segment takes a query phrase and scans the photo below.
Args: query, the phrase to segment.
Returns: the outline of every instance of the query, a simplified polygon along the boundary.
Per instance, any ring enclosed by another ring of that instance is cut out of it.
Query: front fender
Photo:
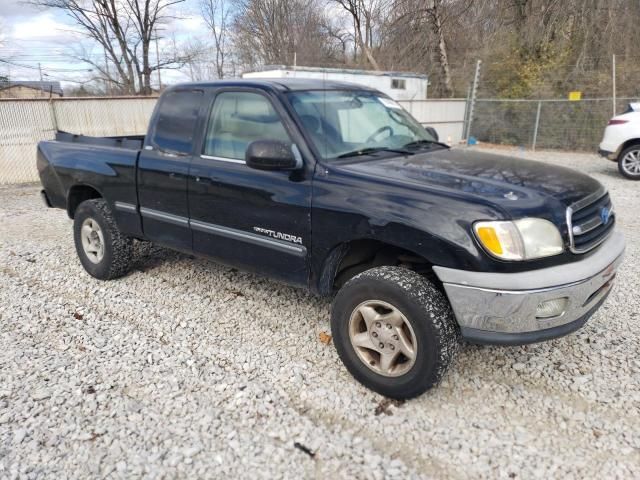
[[[394,224],[383,227],[374,227],[372,234],[362,237],[354,237],[338,243],[333,244],[326,250],[318,251],[318,244],[314,242],[314,260],[312,264],[312,288],[321,294],[329,294],[332,290],[335,277],[340,264],[349,250],[360,242],[373,241],[377,243],[382,247],[389,247],[408,252],[425,260],[430,265],[459,265],[451,268],[475,269],[478,257],[484,255],[476,248],[474,243],[470,241],[470,245],[460,245],[420,230],[414,229],[398,224]]]

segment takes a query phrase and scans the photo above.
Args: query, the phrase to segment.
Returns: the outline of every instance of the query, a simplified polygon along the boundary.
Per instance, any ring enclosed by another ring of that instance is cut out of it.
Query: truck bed
[[[115,197],[132,204],[137,205],[136,180],[136,169],[138,157],[144,141],[144,136],[94,137],[74,134],[66,132],[57,132],[55,140],[43,141],[38,144],[37,166],[47,203],[54,207],[67,208],[71,217],[76,204],[84,199],[101,197],[112,203]]]
[[[95,137],[82,135],[61,131],[56,131],[55,140],[59,142],[71,143],[119,148],[131,149],[136,150],[141,150],[146,135],[115,136],[107,137]]]

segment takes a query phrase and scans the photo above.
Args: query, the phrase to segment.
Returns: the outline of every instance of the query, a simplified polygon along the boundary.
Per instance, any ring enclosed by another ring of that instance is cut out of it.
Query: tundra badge
[[[302,244],[302,238],[297,236],[285,233],[278,232],[260,227],[254,227],[253,228],[255,232],[261,233],[269,236],[275,239],[278,239],[299,244]]]

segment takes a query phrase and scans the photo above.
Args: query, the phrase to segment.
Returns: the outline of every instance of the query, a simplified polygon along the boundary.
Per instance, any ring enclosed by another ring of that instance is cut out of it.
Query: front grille
[[[608,192],[593,201],[583,201],[567,209],[567,221],[569,233],[571,251],[575,253],[584,253],[594,248],[605,240],[612,233],[615,223],[615,216],[613,212],[613,207]]]

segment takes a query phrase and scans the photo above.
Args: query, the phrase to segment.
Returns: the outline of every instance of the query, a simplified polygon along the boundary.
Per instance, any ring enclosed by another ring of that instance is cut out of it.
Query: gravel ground
[[[628,242],[627,257],[608,302],[580,332],[545,344],[508,348],[465,345],[440,386],[417,399],[403,403],[390,402],[358,385],[341,365],[333,345],[320,342],[321,333],[329,331],[329,302],[256,276],[149,246],[137,248],[135,269],[124,279],[105,283],[92,279],[82,270],[73,247],[71,222],[63,211],[42,208],[36,186],[0,187],[0,478],[163,477],[233,477],[452,478],[640,478],[640,296],[640,184],[621,179],[614,165],[593,155],[514,152],[519,155],[558,162],[589,172],[609,188]]]

